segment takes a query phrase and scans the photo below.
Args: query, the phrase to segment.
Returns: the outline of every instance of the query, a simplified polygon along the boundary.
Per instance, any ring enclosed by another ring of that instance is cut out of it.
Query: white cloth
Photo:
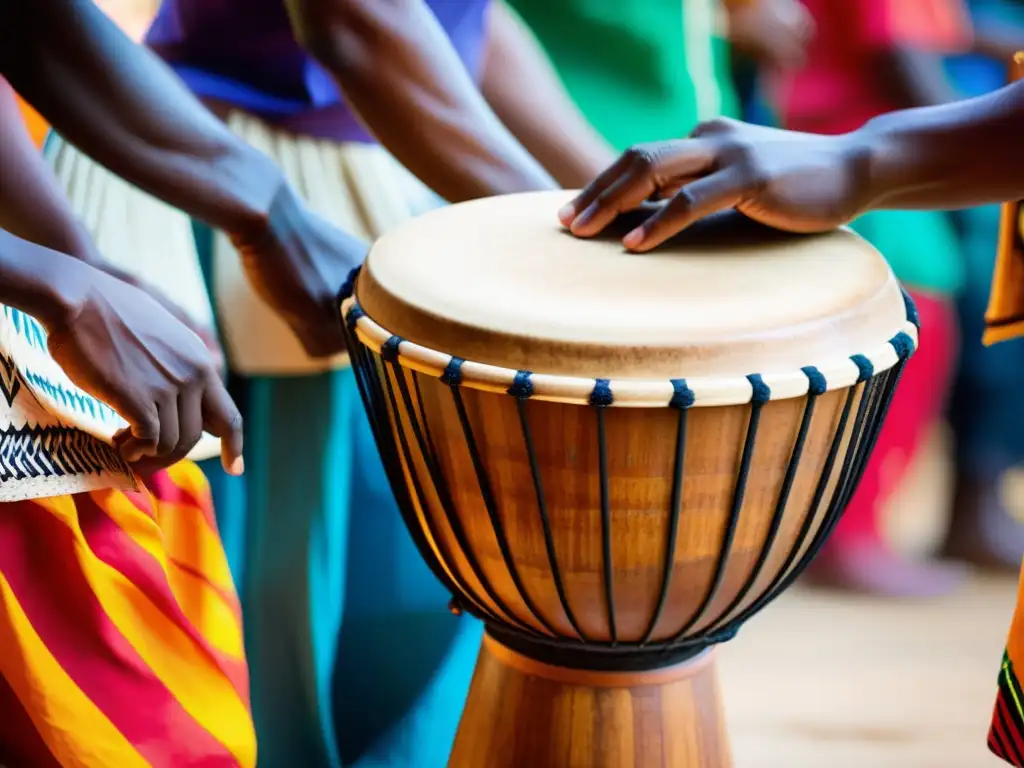
[[[55,135],[47,142],[47,152],[77,214],[89,228],[102,254],[116,265],[162,290],[199,322],[212,327],[213,315],[199,264],[190,218],[115,176]],[[443,202],[378,145],[336,142],[300,136],[276,128],[248,114],[236,111],[228,117],[228,126],[243,139],[272,158],[314,212],[354,236],[371,241],[398,224]],[[245,276],[239,257],[226,234],[217,231],[214,236],[212,280],[217,321],[231,370],[244,375],[306,375],[347,366],[347,355],[317,360],[308,357],[290,329],[254,291]]]
[[[314,212],[352,235],[370,241],[417,214],[438,206],[442,201],[378,145],[341,143],[299,136],[271,126],[243,112],[234,112],[229,116],[228,125],[246,141],[275,160],[293,186]],[[213,257],[213,281],[217,314],[232,369],[244,375],[305,375],[347,366],[347,354],[330,359],[310,359],[286,324],[262,301],[245,278],[239,256],[224,233],[215,234]]]
[[[0,304],[0,503],[111,488],[135,490],[135,476],[110,443],[114,434],[127,425],[112,409],[75,386],[49,354],[45,329],[33,318],[15,309]]]

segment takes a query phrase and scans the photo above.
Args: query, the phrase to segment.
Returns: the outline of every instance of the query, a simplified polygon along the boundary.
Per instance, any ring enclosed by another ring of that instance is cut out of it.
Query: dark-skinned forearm
[[[370,131],[408,169],[440,195],[453,202],[490,195],[556,187],[554,180],[529,154],[489,108],[457,56],[436,18],[422,0],[287,0],[299,41],[332,73],[349,103]]]
[[[95,261],[98,257],[94,244],[82,225],[76,218],[55,176],[29,135],[17,105],[14,93],[7,81],[0,77],[0,227],[21,238],[88,261]]]
[[[896,112],[878,117],[847,137],[863,153],[875,208],[929,208],[952,209],[1024,198],[1024,80],[984,96],[942,106]]]
[[[155,55],[131,41],[89,0],[33,0],[29,2],[0,2],[0,73],[70,141],[118,175],[163,200],[215,226],[241,236],[257,234],[281,185],[281,174],[271,161],[238,139],[198,101]]]
[[[80,299],[88,290],[88,279],[92,268],[73,257],[17,237],[4,229],[0,229],[0,303],[19,309],[33,316],[49,328],[62,324],[74,315]]]
[[[582,188],[614,161],[618,154],[589,123],[569,96],[540,46],[518,16],[502,2],[495,2],[490,13],[490,32],[481,85],[484,96],[497,115],[533,156],[566,188]]]

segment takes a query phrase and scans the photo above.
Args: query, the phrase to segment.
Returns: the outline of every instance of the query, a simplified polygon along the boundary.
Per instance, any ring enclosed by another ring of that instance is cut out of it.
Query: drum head
[[[391,333],[428,348],[480,363],[553,375],[618,378],[727,377],[790,371],[861,353],[885,343],[907,326],[907,312],[899,285],[880,253],[849,229],[813,236],[788,235],[764,228],[733,212],[706,220],[648,255],[626,253],[618,239],[634,222],[624,221],[605,237],[578,240],[560,226],[555,213],[574,193],[561,191],[496,197],[450,206],[412,220],[375,242],[358,282],[356,297],[369,318]]]

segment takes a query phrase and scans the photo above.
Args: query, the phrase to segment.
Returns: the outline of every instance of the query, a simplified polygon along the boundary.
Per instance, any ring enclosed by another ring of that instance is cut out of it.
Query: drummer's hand
[[[255,237],[233,237],[248,276],[257,292],[288,324],[311,357],[329,357],[346,349],[338,299],[341,290],[351,270],[362,262],[367,250],[366,244],[347,234],[311,212],[286,185],[274,201],[266,230]]]
[[[867,155],[853,138],[810,135],[756,126],[722,118],[704,123],[687,139],[640,145],[630,149],[559,212],[560,221],[579,237],[596,236],[621,213],[636,208],[649,199],[669,200],[622,240],[629,250],[648,251],[701,218],[724,209],[735,208],[749,217],[772,227],[797,232],[823,231],[848,222],[864,211],[871,199]]]
[[[145,292],[88,265],[70,261],[60,318],[48,324],[48,343],[51,354],[76,385],[107,403],[129,422],[129,429],[118,435],[114,442],[127,462],[169,466],[184,458],[199,440],[204,430],[221,438],[223,467],[232,474],[242,473],[242,419],[220,378],[213,358],[200,339]]]
[[[807,47],[814,35],[815,29],[813,17],[800,0],[748,0],[740,3],[727,4],[729,41],[737,48],[749,54],[765,66],[781,69],[799,68],[805,64]]]
[[[133,275],[106,261],[88,262],[102,271],[119,279],[145,292],[165,309],[176,319],[196,334],[208,349],[213,358],[217,370],[223,375],[226,363],[222,349],[214,331],[195,321],[179,306],[162,291],[155,287],[140,280]]]

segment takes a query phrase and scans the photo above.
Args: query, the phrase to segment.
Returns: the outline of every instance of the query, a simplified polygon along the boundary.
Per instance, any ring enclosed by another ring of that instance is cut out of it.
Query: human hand
[[[69,261],[60,317],[47,323],[49,352],[71,380],[83,389],[107,403],[127,421],[130,427],[115,438],[115,444],[128,463],[167,467],[184,458],[205,431],[221,438],[223,467],[232,474],[242,473],[242,419],[219,376],[213,357],[196,334],[175,319],[156,299],[126,282],[80,262]]]
[[[745,52],[760,63],[778,69],[793,69],[802,67],[805,63],[806,49],[815,32],[814,19],[800,0],[748,0],[743,3],[728,4],[728,36],[731,43],[738,49]]]
[[[688,139],[646,144],[629,149],[558,213],[561,222],[576,236],[591,237],[603,231],[619,214],[639,208],[652,198],[668,201],[623,239],[624,246],[635,251],[648,251],[701,218],[723,209],[734,208],[750,218],[774,228],[803,233],[823,231],[848,222],[865,210],[873,198],[869,150],[856,136],[820,136],[762,127],[722,118],[701,124]]]
[[[274,200],[265,230],[255,237],[232,237],[248,277],[260,297],[279,313],[299,339],[307,354],[316,358],[332,356],[345,350],[345,340],[339,306],[339,294],[351,270],[363,261],[368,246],[312,213],[286,185]]]
[[[145,292],[156,301],[177,320],[198,336],[213,357],[214,363],[219,373],[223,375],[226,365],[225,357],[214,330],[198,323],[162,291],[151,285],[143,282],[130,273],[104,260],[87,262],[92,266]]]

